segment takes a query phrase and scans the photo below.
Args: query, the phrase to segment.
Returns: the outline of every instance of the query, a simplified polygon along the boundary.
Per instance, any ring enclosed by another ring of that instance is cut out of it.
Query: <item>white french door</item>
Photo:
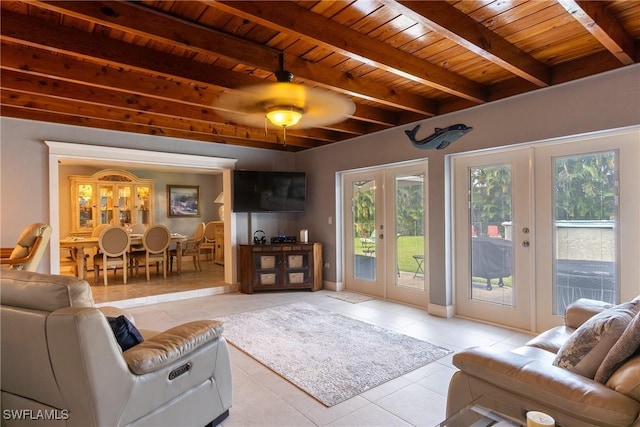
[[[640,192],[638,184],[640,180],[640,131],[628,133],[614,133],[565,144],[546,145],[535,149],[536,179],[536,283],[536,305],[537,331],[563,324],[562,316],[568,304],[580,298],[603,300],[614,304],[631,299],[638,295],[639,253]]]
[[[531,259],[532,255],[530,197],[530,155],[528,149],[520,149],[507,152],[454,157],[454,210],[455,231],[454,235],[455,267],[454,274],[456,311],[459,315],[524,329],[530,329],[532,288]]]
[[[428,260],[426,248],[426,186],[427,166],[426,161],[414,164],[388,167],[377,169],[343,174],[345,273],[344,280],[346,289],[396,301],[426,307],[428,303],[427,270]]]
[[[521,329],[540,331],[562,324],[564,311],[569,304],[580,298],[600,299],[613,303],[633,299],[640,291],[637,279],[640,274],[640,191],[638,185],[640,181],[640,129],[634,128],[537,144],[527,148],[508,149],[489,153],[471,153],[452,157],[453,197],[454,296],[457,314]]]

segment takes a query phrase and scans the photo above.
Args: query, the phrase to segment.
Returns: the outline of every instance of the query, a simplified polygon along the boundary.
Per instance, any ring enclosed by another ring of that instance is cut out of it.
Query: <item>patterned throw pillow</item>
[[[638,305],[636,301],[621,304],[605,310],[589,319],[576,330],[560,349],[553,364],[584,376],[593,379],[598,369],[612,347],[617,341],[638,312]]]
[[[597,371],[594,379],[599,382],[605,384],[612,374],[626,362],[630,357],[634,355],[640,346],[640,312],[633,319],[622,334],[618,340],[609,351],[602,363]]]

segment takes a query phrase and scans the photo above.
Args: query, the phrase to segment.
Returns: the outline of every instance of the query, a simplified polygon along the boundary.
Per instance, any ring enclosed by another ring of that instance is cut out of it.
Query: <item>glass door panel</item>
[[[124,226],[125,225],[130,225],[132,222],[132,211],[133,207],[132,190],[132,186],[128,186],[118,185],[118,206],[119,224]]]
[[[471,270],[472,280],[470,284],[470,295],[472,299],[504,305],[513,306],[513,289],[515,285],[513,278],[513,243],[511,239],[512,207],[512,169],[510,164],[495,165],[474,167],[469,168],[470,207],[468,228],[472,231],[471,244]]]
[[[353,266],[353,277],[358,280],[376,283],[378,271],[376,264],[376,246],[377,240],[376,211],[377,193],[379,184],[375,178],[365,178],[351,181],[351,193],[352,231],[351,238],[353,242],[352,250],[350,255]]]
[[[424,173],[413,175],[397,175],[394,180],[395,185],[396,219],[395,228],[396,232],[395,249],[396,258],[395,262],[397,274],[394,275],[396,286],[424,290],[425,286],[424,255],[425,244],[424,239],[424,219],[425,215],[424,202]]]
[[[553,159],[554,169],[554,186],[555,190],[554,207],[553,308],[553,315],[562,315],[569,304],[580,298],[589,298],[614,303],[618,300],[617,294],[616,255],[617,242],[616,223],[618,216],[618,207],[616,201],[616,191],[617,181],[615,168],[618,163],[615,150],[606,152],[557,157]]]
[[[98,207],[99,211],[99,224],[113,224],[114,214],[113,216],[114,204],[114,187],[111,185],[98,185],[99,201]]]
[[[89,184],[78,184],[78,197],[77,204],[79,223],[77,226],[78,229],[92,229],[94,225],[93,222],[93,185]]]
[[[137,223],[148,225],[150,224],[149,211],[150,213],[150,187],[146,186],[136,186],[137,196],[137,200],[136,204],[137,212]]]

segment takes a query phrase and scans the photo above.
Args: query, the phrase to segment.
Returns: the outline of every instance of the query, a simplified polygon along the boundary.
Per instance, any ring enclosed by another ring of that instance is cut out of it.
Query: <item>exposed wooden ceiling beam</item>
[[[214,53],[218,56],[233,60],[241,60],[244,64],[268,70],[277,70],[279,65],[279,54],[277,50],[189,22],[131,2],[99,1],[43,1],[36,4],[40,8],[56,12],[93,22],[131,34],[138,35],[159,42],[172,44],[196,52],[208,55]]]
[[[153,99],[157,105],[173,105],[179,102],[179,106],[175,108],[176,114],[187,114],[191,111],[193,119],[205,119],[213,123],[228,124],[229,120],[218,115],[211,105],[220,92],[212,91],[210,87],[194,83],[189,85],[179,81],[154,78],[144,74],[95,64],[85,61],[81,61],[34,48],[25,49],[12,45],[2,44],[3,55],[2,70],[11,70],[44,78],[54,76],[62,81],[75,83],[88,87],[87,91],[103,89],[110,93],[121,92],[120,97],[130,103],[141,95]],[[334,130],[310,129],[300,130],[292,129],[287,134],[327,141],[336,141],[370,132],[372,124],[360,121],[348,120],[334,126]],[[34,90],[39,83],[27,76],[25,80],[33,80]],[[397,121],[397,117],[386,117],[387,121]],[[48,85],[42,84],[37,88],[44,91]],[[48,87],[61,86],[51,83]],[[161,100],[165,104],[159,104],[157,100]],[[389,126],[379,126],[380,130]],[[202,117],[195,115],[200,112]],[[59,93],[54,91],[52,95]]]
[[[86,2],[51,1],[38,3],[39,7],[93,22],[128,33],[144,37],[158,42],[170,44],[190,51],[212,56],[219,56],[270,72],[278,70],[280,66],[279,59],[280,52],[274,49],[173,17],[166,15],[154,10],[131,3],[105,2]],[[315,82],[325,87],[353,96],[375,101],[391,107],[405,109],[430,116],[434,115],[436,110],[435,103],[417,95],[392,91],[383,85],[360,82],[351,78],[346,73],[326,68],[289,55],[285,61],[289,70],[299,77]]]
[[[189,2],[152,0],[71,2],[42,0],[1,0],[0,27],[0,103],[3,116],[245,146],[297,151],[383,130],[585,77],[640,61],[640,44],[637,39],[640,11],[637,2],[587,2],[576,0],[526,3],[386,0],[335,2],[280,1],[258,2],[198,0]],[[357,108],[352,117],[340,123],[309,129],[287,129],[288,146],[282,145],[282,131],[266,135],[264,129],[243,127],[221,113],[218,98],[275,79],[274,71],[282,67],[281,58],[285,68],[295,75],[294,83],[310,87],[322,87],[354,99]]]
[[[626,31],[608,10],[605,2],[593,1],[557,0],[563,7],[612,54],[624,65],[629,65],[635,63],[636,51],[634,40]]]
[[[240,16],[264,26],[289,34],[293,34],[307,41],[366,63],[373,63],[378,67],[392,73],[454,95],[480,103],[486,102],[486,95],[484,86],[386,44],[310,11],[296,3],[287,1],[269,2],[219,1],[207,1],[208,5]]]
[[[208,85],[214,85],[232,90],[241,87],[264,83],[263,79],[228,70],[221,67],[192,60],[188,58],[161,52],[123,42],[97,34],[92,34],[67,27],[56,26],[47,21],[33,18],[3,10],[1,16],[0,39],[12,42],[24,44],[53,52],[78,56],[98,64],[136,70],[142,73],[152,71],[169,79],[176,79],[186,85],[197,83]],[[332,125],[332,129],[345,130],[354,125],[343,122]],[[365,121],[377,120],[365,116]],[[353,117],[358,118],[357,110]],[[355,127],[352,132],[359,133]]]
[[[29,107],[25,107],[2,104],[2,116],[60,124],[88,127],[109,130],[158,136],[225,144],[229,143],[228,139],[217,135],[204,134],[163,128],[154,125],[142,126],[133,123],[86,117],[75,114],[63,114],[56,112],[44,111]],[[233,145],[297,152],[305,148],[288,144],[277,144],[261,141],[255,141],[247,139],[237,139],[233,141]]]
[[[541,63],[525,52],[505,40],[484,26],[449,4],[441,1],[397,1],[389,6],[417,22],[434,29],[440,34],[480,56],[502,67],[515,75],[535,84],[541,88],[550,85],[550,72],[547,66]]]
[[[60,97],[54,97],[14,90],[10,87],[3,87],[0,91],[0,99],[3,106],[23,107],[41,111],[48,111],[66,115],[75,115],[93,119],[101,119],[108,120],[114,123],[133,124],[143,128],[150,128],[145,133],[152,133],[152,129],[162,129],[165,134],[171,131],[187,132],[212,136],[229,141],[237,141],[241,140],[266,142],[275,146],[285,144],[282,131],[272,130],[267,134],[263,131],[256,129],[251,130],[230,125],[218,125],[200,120],[190,120],[179,117],[156,113],[152,111],[138,111],[133,108],[120,108],[93,102]],[[286,144],[305,148],[312,148],[326,144],[326,142],[296,137],[287,134]]]
[[[78,101],[85,102],[86,113],[104,111],[103,108],[117,108],[128,111],[126,119],[131,120],[138,110],[180,120],[180,126],[187,126],[192,128],[198,123],[202,122],[211,127],[211,132],[221,135],[238,136],[238,126],[228,124],[228,120],[218,115],[215,110],[198,105],[188,104],[141,94],[141,92],[121,92],[115,90],[89,86],[51,78],[46,76],[8,69],[4,67],[1,76],[2,88],[72,101]],[[288,132],[289,138],[293,145],[312,146],[322,145],[326,142],[333,142],[349,138],[352,134],[319,129],[311,129],[299,130],[293,129]],[[248,138],[269,141],[273,143],[280,143],[280,132],[270,129],[267,137],[263,129],[249,128],[242,133]],[[310,139],[311,145],[303,142]]]

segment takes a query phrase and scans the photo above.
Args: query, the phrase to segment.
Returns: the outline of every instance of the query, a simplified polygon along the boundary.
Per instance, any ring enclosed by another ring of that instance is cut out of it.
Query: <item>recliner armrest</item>
[[[640,411],[640,403],[609,388],[602,384],[559,367],[550,365],[547,360],[540,360],[517,353],[482,347],[477,347],[460,352],[453,357],[453,364],[466,374],[530,400],[533,408],[536,401],[549,407],[554,407],[578,419],[589,421],[608,419],[615,425],[630,425],[637,417]]]
[[[135,323],[133,315],[129,312],[124,310],[117,307],[107,306],[96,307],[107,317],[117,317],[123,314],[127,319],[133,323]]]
[[[0,258],[9,258],[14,248],[12,247],[10,248],[0,248]]]
[[[125,359],[132,372],[141,375],[156,371],[165,367],[207,343],[215,340],[222,336],[223,323],[215,320],[201,320],[183,324],[163,332],[131,348],[123,353]]]

